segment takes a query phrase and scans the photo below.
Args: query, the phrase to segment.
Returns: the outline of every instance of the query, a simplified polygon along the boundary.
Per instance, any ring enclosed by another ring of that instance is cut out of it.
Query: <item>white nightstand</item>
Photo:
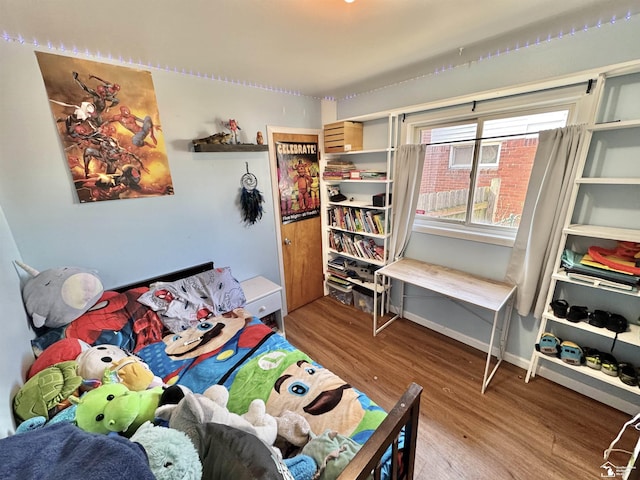
[[[271,314],[275,315],[278,333],[284,336],[285,332],[284,320],[282,313],[282,287],[261,276],[258,276],[244,281],[240,282],[244,292],[247,302],[244,308],[249,312],[260,318],[263,318]]]

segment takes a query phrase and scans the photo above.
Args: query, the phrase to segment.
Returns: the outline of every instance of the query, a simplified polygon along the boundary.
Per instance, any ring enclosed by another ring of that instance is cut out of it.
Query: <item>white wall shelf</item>
[[[347,179],[321,178],[321,191],[323,195],[322,223],[323,227],[323,252],[326,278],[328,282],[335,278],[336,271],[327,265],[338,257],[356,262],[357,267],[371,271],[371,281],[363,280],[356,277],[339,277],[349,283],[348,287],[363,289],[371,293],[377,288],[379,293],[388,288],[388,284],[380,286],[373,285],[373,271],[389,262],[392,236],[391,226],[392,206],[393,173],[398,130],[398,119],[396,115],[385,114],[364,119],[347,119],[345,120],[363,122],[363,149],[341,153],[324,153],[321,163],[321,169],[324,173],[328,160],[343,159],[353,163],[356,170],[369,170],[386,173],[386,177],[382,179]],[[339,251],[331,241],[340,236],[357,237],[365,242],[372,241],[385,252],[381,258],[373,258],[347,251]],[[352,228],[337,219],[337,215],[344,214],[348,211],[363,213],[372,212],[380,219],[384,216],[382,233],[377,229]],[[329,202],[327,191],[330,185],[338,185],[342,194],[348,199],[340,202]],[[373,195],[383,194],[387,200],[384,206],[373,206]],[[330,282],[325,293],[330,293]]]
[[[602,345],[611,340],[612,353],[618,362],[629,362],[635,367],[640,367],[640,327],[637,323],[640,309],[640,296],[638,285],[618,288],[600,279],[578,279],[569,275],[562,265],[564,249],[573,249],[577,253],[585,253],[589,245],[606,245],[613,248],[620,241],[640,243],[640,227],[635,216],[637,201],[640,195],[640,104],[637,100],[640,89],[640,66],[634,70],[614,75],[601,74],[596,82],[592,124],[587,129],[586,146],[581,150],[576,176],[571,193],[570,205],[565,221],[555,266],[547,295],[547,306],[540,323],[538,339],[546,332],[562,331],[564,340],[574,340],[566,337],[574,335],[584,341]],[[584,305],[591,312],[605,304],[626,318],[629,323],[627,331],[617,334],[604,328],[593,327],[585,319],[575,323],[556,316],[550,306],[553,300],[566,300],[569,305]],[[525,381],[529,382],[536,374],[540,362],[550,362],[619,389],[640,395],[640,388],[626,384],[619,379],[586,365],[576,366],[565,362],[560,358],[543,354],[534,348]],[[618,358],[615,348],[619,345],[626,358]]]

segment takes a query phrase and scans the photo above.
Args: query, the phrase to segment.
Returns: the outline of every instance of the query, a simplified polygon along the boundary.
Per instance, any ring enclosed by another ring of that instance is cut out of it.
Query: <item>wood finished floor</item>
[[[538,376],[528,384],[524,383],[525,370],[503,362],[483,396],[480,392],[487,354],[402,318],[373,338],[371,316],[348,306],[344,306],[329,297],[325,297],[291,312],[285,319],[286,336],[291,343],[307,353],[315,360],[370,396],[378,404],[388,410],[412,381],[423,385],[416,466],[416,479],[462,479],[485,480],[520,479],[581,480],[602,478],[603,452],[630,416],[626,414]],[[619,445],[631,451],[637,438],[637,431],[628,429]],[[626,465],[629,455],[613,453],[610,462],[618,466]]]

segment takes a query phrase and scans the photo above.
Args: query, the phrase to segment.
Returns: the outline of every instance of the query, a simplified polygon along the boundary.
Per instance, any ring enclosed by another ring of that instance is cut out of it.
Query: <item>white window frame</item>
[[[469,103],[406,115],[401,127],[401,138],[403,143],[420,143],[420,129],[467,121],[484,121],[502,117],[524,115],[564,109],[569,109],[567,125],[587,122],[592,103],[592,96],[587,94],[586,82],[580,84],[539,91],[533,85],[530,93],[516,95],[479,102],[472,107]],[[436,219],[416,214],[412,231],[511,247],[514,242],[517,229],[507,227],[461,223],[443,219]]]
[[[474,149],[475,142],[469,141],[470,142],[465,142],[453,144],[450,152],[449,164],[449,168],[454,169],[471,169],[473,162],[466,164],[458,164],[454,163],[454,158],[457,148],[461,146],[469,146]],[[485,163],[479,162],[478,164],[479,168],[496,168],[499,166],[499,162],[502,142],[484,142],[483,147],[492,146],[498,146],[498,151],[495,162],[489,163]]]

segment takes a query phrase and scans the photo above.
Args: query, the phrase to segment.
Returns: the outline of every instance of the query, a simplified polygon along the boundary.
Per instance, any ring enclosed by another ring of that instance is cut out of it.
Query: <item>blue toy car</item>
[[[536,350],[546,355],[559,356],[561,348],[560,349],[561,340],[551,333],[546,332],[542,334],[542,335],[538,344],[535,345]]]
[[[584,356],[583,351],[580,346],[579,346],[573,342],[567,341],[561,342],[561,347],[560,358],[565,362],[569,364],[578,366],[583,364],[585,360]]]

